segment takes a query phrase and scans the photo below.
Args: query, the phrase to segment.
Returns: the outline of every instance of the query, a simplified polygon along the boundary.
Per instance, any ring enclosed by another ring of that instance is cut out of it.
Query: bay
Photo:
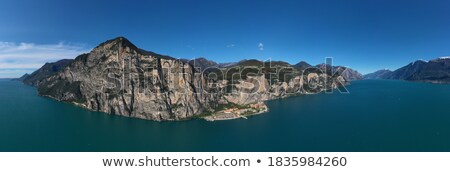
[[[388,80],[368,80],[356,81],[347,87],[349,93],[334,92],[300,96],[268,101],[269,112],[245,119],[209,122],[200,119],[172,122],[159,122],[135,119],[91,111],[69,104],[38,96],[35,88],[28,86],[16,81],[0,79],[0,151],[33,151],[61,151],[65,152],[92,151],[247,151],[317,151],[322,152],[353,151],[450,151],[450,85],[446,85]]]

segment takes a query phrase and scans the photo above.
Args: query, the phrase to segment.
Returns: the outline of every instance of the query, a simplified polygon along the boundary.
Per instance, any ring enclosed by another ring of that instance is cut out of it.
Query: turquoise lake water
[[[450,151],[450,85],[381,80],[366,80],[353,82],[348,88],[349,94],[341,94],[336,91],[332,94],[307,95],[269,101],[270,112],[246,119],[212,122],[197,120],[174,122],[156,122],[109,115],[102,113],[89,111],[69,104],[38,96],[34,88],[15,81],[0,80],[0,151]]]

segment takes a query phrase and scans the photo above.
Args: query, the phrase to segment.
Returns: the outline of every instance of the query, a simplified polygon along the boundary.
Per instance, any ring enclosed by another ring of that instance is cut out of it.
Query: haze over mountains
[[[393,72],[387,69],[381,69],[383,70],[379,70],[375,72],[364,75],[364,79],[384,79],[388,77],[388,76]]]
[[[73,60],[63,60],[53,63],[47,63],[40,69],[29,75],[25,75],[19,79],[26,84],[36,86],[39,94],[61,101],[72,103],[91,110],[137,118],[162,121],[163,120],[178,120],[187,119],[213,113],[226,107],[243,106],[267,100],[286,97],[290,95],[304,94],[338,88],[352,80],[363,78],[357,71],[345,67],[317,65],[315,69],[322,68],[326,69],[324,73],[317,70],[307,70],[310,65],[303,61],[294,65],[281,61],[264,62],[252,59],[229,63],[221,64],[202,58],[190,60],[178,59],[140,49],[125,38],[119,37],[100,44],[89,53],[80,55]],[[212,78],[209,74],[216,74]]]
[[[366,79],[389,79],[398,80],[417,81],[437,83],[450,83],[450,57],[443,57],[435,59],[428,61],[422,60],[418,60],[398,69],[394,71],[384,70],[380,70],[363,76]]]
[[[26,74],[19,78],[17,79],[29,85],[36,86],[43,80],[61,70],[71,63],[74,60],[72,59],[63,59],[56,62],[44,64],[41,68],[31,74]]]

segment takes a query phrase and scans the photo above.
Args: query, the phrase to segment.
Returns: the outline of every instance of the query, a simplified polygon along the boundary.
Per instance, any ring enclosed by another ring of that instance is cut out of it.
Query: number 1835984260
[[[330,166],[345,166],[347,165],[347,161],[346,157],[268,157],[269,163],[268,167],[269,166],[325,166],[323,167]]]

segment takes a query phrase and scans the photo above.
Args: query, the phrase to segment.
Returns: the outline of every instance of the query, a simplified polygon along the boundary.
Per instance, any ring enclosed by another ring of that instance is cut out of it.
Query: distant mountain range
[[[385,79],[389,77],[389,75],[393,72],[387,69],[381,69],[383,70],[379,70],[375,72],[364,75],[364,79]]]
[[[71,63],[74,60],[70,59],[64,59],[56,62],[51,63],[47,63],[42,66],[42,67],[31,74],[26,74],[16,80],[18,80],[23,82],[26,84],[30,85],[35,86],[39,85],[40,82],[50,76],[53,75],[61,70]]]
[[[90,53],[80,55],[73,60],[62,60],[52,63],[47,63],[31,74],[26,74],[17,80],[37,88],[39,95],[46,96],[61,101],[72,103],[91,110],[137,118],[161,121],[166,120],[180,120],[203,116],[229,108],[243,108],[267,100],[285,97],[291,95],[311,93],[337,88],[352,80],[363,79],[360,73],[347,67],[316,65],[317,69],[324,68],[327,72],[321,73],[316,70],[306,72],[308,68],[314,67],[303,61],[294,65],[281,61],[264,62],[252,59],[222,64],[203,58],[199,58],[191,60],[174,58],[140,49],[123,36],[107,41],[94,48]],[[213,72],[216,77],[209,77]],[[302,75],[305,71],[308,75]]]
[[[398,80],[417,81],[437,83],[450,83],[450,57],[443,57],[435,59],[428,61],[422,60],[418,60],[398,69],[394,71],[384,70],[380,70],[363,76],[366,79],[389,79]]]

